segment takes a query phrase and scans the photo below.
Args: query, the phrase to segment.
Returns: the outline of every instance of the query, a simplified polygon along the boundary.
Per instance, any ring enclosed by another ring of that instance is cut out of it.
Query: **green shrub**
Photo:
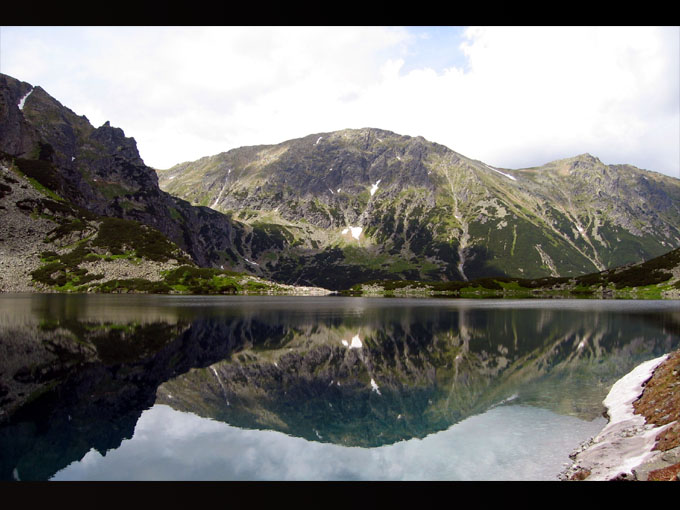
[[[151,281],[141,278],[134,278],[130,279],[118,279],[110,280],[99,285],[98,290],[105,293],[122,292],[167,293],[172,292],[172,288],[165,282],[161,281]]]
[[[614,284],[617,289],[628,287],[637,287],[655,284],[662,283],[668,280],[672,277],[671,273],[659,269],[650,270],[643,265],[639,265],[612,275],[608,278],[609,282]]]
[[[47,285],[57,285],[57,279],[53,278],[52,275],[58,272],[62,272],[66,269],[66,265],[60,262],[51,262],[35,270],[30,273],[33,279],[34,280]]]
[[[86,230],[87,226],[80,218],[76,218],[72,220],[66,221],[55,228],[48,233],[48,241],[53,242],[64,237],[73,232]]]
[[[41,259],[46,262],[53,262],[59,259],[59,255],[54,251],[45,251],[40,254]]]
[[[172,243],[161,233],[157,230],[134,221],[117,218],[107,217],[102,220],[97,237],[93,241],[91,245],[104,248],[114,254],[122,254],[128,251],[134,251],[138,257],[156,261],[163,262],[179,256],[177,247]]]

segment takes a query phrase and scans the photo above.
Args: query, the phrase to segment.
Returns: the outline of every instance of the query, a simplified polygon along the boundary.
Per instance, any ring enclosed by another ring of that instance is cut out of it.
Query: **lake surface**
[[[605,426],[602,401],[615,381],[641,363],[679,347],[680,307],[673,301],[389,299],[383,298],[0,294],[0,480],[552,480],[569,461],[568,453]]]

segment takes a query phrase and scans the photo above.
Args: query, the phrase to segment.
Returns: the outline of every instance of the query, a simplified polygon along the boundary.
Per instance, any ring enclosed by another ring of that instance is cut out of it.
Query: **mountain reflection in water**
[[[680,314],[670,302],[586,301],[499,301],[408,299],[147,296],[140,295],[2,295],[0,301],[0,479],[47,480],[75,461],[101,454],[114,459],[124,440],[133,438],[143,412],[156,404],[150,417],[168,408],[243,429],[279,432],[310,449],[325,447],[340,459],[348,447],[363,447],[367,453],[404,449],[416,437],[431,445],[453,433],[452,425],[465,422],[501,404],[533,408],[592,422],[603,410],[601,402],[613,382],[641,362],[677,348]],[[150,478],[163,478],[164,468],[146,475]],[[250,479],[247,473],[229,475],[228,468],[221,475]],[[167,478],[184,478],[181,471]],[[369,470],[364,476],[382,478]]]

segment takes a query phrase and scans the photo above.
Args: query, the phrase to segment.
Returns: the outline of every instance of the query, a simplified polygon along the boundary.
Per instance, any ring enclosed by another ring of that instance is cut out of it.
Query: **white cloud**
[[[142,157],[149,164],[160,168],[244,145],[279,142],[304,135],[344,128],[377,127],[441,143],[460,153],[498,167],[519,168],[588,152],[608,163],[628,163],[680,177],[679,27],[474,27],[465,31],[461,47],[452,46],[439,52],[436,62],[457,62],[449,67],[433,68],[419,60],[415,46],[426,39],[422,31],[383,27],[179,27],[1,28],[2,72],[41,86],[67,106],[99,125],[108,119],[137,140]],[[440,37],[450,46],[441,29],[426,41],[430,53]]]
[[[605,28],[531,27],[525,29],[509,28],[471,29],[465,51],[470,59],[471,72],[465,76],[476,92],[474,110],[483,112],[483,103],[487,105],[490,140],[495,143],[486,149],[482,125],[473,126],[479,136],[471,137],[471,151],[497,165],[516,166],[535,163],[534,147],[543,145],[545,156],[554,151],[565,156],[588,151],[611,163],[628,162],[645,166],[646,152],[664,154],[665,164],[661,170],[678,172],[678,130],[680,119],[678,105],[678,29],[632,28]],[[645,137],[649,144],[645,147],[639,144]],[[671,124],[662,120],[670,115]]]

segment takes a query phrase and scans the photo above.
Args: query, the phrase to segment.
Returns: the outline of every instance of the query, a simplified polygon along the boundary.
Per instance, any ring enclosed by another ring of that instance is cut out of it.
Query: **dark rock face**
[[[38,140],[38,134],[25,120],[18,106],[22,98],[32,91],[32,86],[25,82],[21,82],[6,75],[0,74],[0,150],[19,156],[24,156],[34,147]]]

